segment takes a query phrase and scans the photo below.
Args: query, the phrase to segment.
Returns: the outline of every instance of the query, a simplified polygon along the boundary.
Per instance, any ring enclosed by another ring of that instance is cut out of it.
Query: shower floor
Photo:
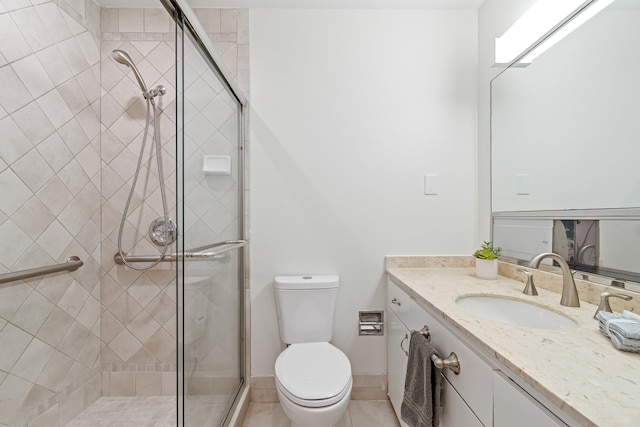
[[[176,427],[176,410],[177,400],[175,396],[152,396],[150,397],[102,397],[87,408],[69,423],[66,427]],[[228,396],[204,395],[200,396],[187,396],[187,407],[185,419],[186,425],[203,426],[216,425],[226,406]]]

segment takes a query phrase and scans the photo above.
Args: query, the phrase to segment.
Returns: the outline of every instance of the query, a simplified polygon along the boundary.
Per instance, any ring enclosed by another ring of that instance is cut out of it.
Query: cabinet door
[[[442,385],[441,400],[444,410],[440,416],[440,427],[482,427],[484,426],[467,405],[444,376],[442,376]],[[518,425],[514,423],[511,427]]]
[[[507,377],[501,371],[494,371],[493,378],[494,402],[494,427],[557,427],[566,425],[530,395]]]
[[[397,417],[402,427],[408,427],[401,419],[400,411],[403,399],[405,378],[408,358],[403,350],[408,350],[409,340],[409,332],[394,311],[388,307],[387,319],[388,343],[387,349],[388,355],[388,394]],[[440,427],[482,427],[483,425],[443,375],[442,382],[441,402],[445,409],[440,418]]]
[[[402,341],[409,332],[399,319],[397,315],[389,308],[387,310],[387,325],[388,341],[387,345],[388,361],[388,394],[394,410],[399,421],[400,419],[400,410],[403,398],[405,377],[407,364],[407,357],[400,346],[402,344],[404,349],[408,349],[408,340]],[[400,424],[404,427],[407,425],[400,420]]]
[[[455,352],[460,361],[461,371],[458,376],[449,370],[443,370],[444,375],[484,425],[491,426],[493,422],[492,399],[492,368],[468,346],[459,339],[434,315],[430,313],[395,284],[389,280],[387,293],[403,303],[399,307],[403,310],[399,312],[395,305],[390,305],[407,328],[417,330],[426,325],[430,329],[432,345],[436,348],[442,357],[447,357],[451,352]]]

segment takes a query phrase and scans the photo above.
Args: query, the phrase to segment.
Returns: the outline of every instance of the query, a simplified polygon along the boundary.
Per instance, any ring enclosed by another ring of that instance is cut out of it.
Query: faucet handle
[[[608,312],[613,312],[609,302],[609,298],[612,297],[619,298],[628,301],[632,299],[632,297],[628,295],[615,293],[604,292],[600,296],[601,298],[599,306],[596,311],[593,317],[596,319],[596,315],[601,311]]]
[[[538,295],[537,290],[534,284],[533,279],[533,273],[527,270],[523,269],[518,269],[518,271],[522,272],[526,275],[527,279],[527,281],[525,287],[522,292],[527,295],[531,295],[533,296]]]

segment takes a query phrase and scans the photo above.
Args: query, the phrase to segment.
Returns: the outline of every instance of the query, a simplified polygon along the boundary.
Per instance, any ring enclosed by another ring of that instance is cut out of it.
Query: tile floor
[[[152,397],[102,397],[87,408],[70,422],[66,427],[126,427],[130,426],[151,427],[175,427],[176,411],[176,397],[154,396]]]
[[[176,427],[176,397],[162,396],[153,396],[151,397],[103,397],[99,399],[73,419],[66,427]],[[186,410],[185,425],[196,427],[214,426],[226,409],[228,396],[224,395],[208,395],[204,396],[189,396],[185,402]]]
[[[175,397],[102,397],[70,422],[66,427],[175,427],[175,418],[176,402]],[[352,400],[349,404],[349,410],[335,427],[400,427],[389,401],[374,401]],[[244,423],[242,427],[290,427],[290,422],[282,410],[279,403],[251,403]],[[194,409],[187,416],[186,425],[201,427],[207,426],[211,420],[217,419],[220,411],[224,410],[225,404],[220,402],[211,401],[211,396],[201,396],[204,400],[200,402],[192,402]]]
[[[340,421],[336,427],[400,427],[389,401],[377,401],[351,400],[348,411]],[[244,423],[242,427],[290,427],[290,422],[284,413],[279,403],[251,403]]]

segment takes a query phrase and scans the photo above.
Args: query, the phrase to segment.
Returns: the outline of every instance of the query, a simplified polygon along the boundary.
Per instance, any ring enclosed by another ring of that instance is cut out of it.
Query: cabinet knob
[[[393,298],[391,301],[392,304],[397,304],[395,305],[401,306],[401,302],[396,298]]]

